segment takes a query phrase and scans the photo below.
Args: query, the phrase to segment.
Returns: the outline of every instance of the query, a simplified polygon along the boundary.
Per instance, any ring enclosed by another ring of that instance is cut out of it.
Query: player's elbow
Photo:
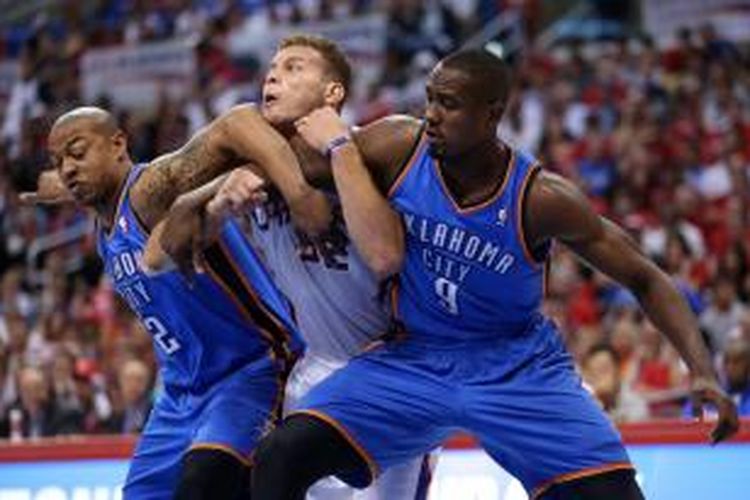
[[[642,266],[633,270],[626,278],[623,283],[629,290],[639,301],[644,300],[648,297],[651,291],[660,283],[664,283],[671,284],[668,276],[655,265],[651,262],[647,262]]]
[[[384,280],[396,274],[400,271],[403,260],[399,258],[395,258],[388,256],[380,256],[369,260],[368,264],[373,273],[377,278],[379,280]]]
[[[272,153],[284,146],[277,134],[269,133],[271,127],[265,120],[257,107],[251,104],[243,104],[235,106],[215,120],[215,129],[216,135],[223,143],[227,147],[241,155],[247,153],[246,148],[252,145],[252,150],[256,150],[258,143],[262,141],[264,149]]]
[[[403,244],[395,244],[393,245],[384,246],[371,254],[367,259],[368,266],[379,280],[384,280],[400,272],[404,261],[404,253]]]

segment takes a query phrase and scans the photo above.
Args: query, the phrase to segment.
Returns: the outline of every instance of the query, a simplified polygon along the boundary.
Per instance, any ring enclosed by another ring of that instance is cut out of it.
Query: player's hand
[[[310,146],[324,154],[329,143],[335,138],[349,134],[349,128],[337,112],[331,106],[324,106],[313,111],[306,116],[299,119],[295,122],[295,126],[298,133]]]
[[[160,239],[165,227],[166,220],[162,220],[153,228],[145,245],[142,259],[144,270],[147,274],[156,274],[172,270],[175,266],[174,262],[171,258],[162,248],[160,243]]]
[[[36,191],[20,193],[19,197],[22,203],[31,204],[45,204],[50,205],[70,203],[75,201],[73,196],[64,184],[59,174],[56,170],[44,170],[38,178]]]
[[[209,227],[218,227],[222,219],[228,215],[242,216],[253,205],[262,203],[267,200],[266,184],[264,180],[247,168],[238,168],[231,172],[215,196],[209,202],[206,207]]]
[[[710,437],[713,445],[732,436],[738,431],[739,427],[738,412],[735,404],[732,399],[728,396],[713,377],[695,377],[692,382],[691,387],[691,395],[693,411],[694,416],[700,419],[703,415],[703,410],[704,406],[709,405],[716,409],[718,413],[718,419],[712,431]]]

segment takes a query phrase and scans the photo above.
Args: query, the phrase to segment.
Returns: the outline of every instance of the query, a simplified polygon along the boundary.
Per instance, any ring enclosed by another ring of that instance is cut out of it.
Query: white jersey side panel
[[[262,255],[276,283],[292,302],[300,330],[309,350],[320,356],[335,360],[346,360],[358,353],[375,338],[385,333],[388,322],[387,301],[381,296],[378,281],[364,263],[348,237],[337,197],[330,197],[334,210],[334,222],[328,234],[314,242],[296,230],[291,221],[288,209],[279,196],[271,194],[269,201],[251,211],[251,240]]]

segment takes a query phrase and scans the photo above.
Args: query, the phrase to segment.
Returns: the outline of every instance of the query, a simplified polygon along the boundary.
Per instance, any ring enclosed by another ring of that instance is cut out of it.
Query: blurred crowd
[[[393,112],[421,113],[424,80],[433,64],[510,4],[525,2],[434,0],[311,0],[295,2],[169,0],[153,1],[104,0],[90,2],[60,1],[25,27],[0,32],[0,61],[18,60],[21,72],[0,109],[0,365],[0,437],[18,438],[73,433],[137,433],[160,386],[148,336],[102,277],[86,215],[74,207],[39,208],[20,205],[17,193],[33,189],[39,172],[49,164],[44,152],[44,135],[55,116],[81,102],[78,61],[89,48],[185,37],[194,37],[198,69],[190,95],[179,100],[163,95],[154,111],[146,114],[115,108],[106,94],[96,103],[111,108],[130,137],[133,157],[145,161],[182,144],[194,131],[237,102],[258,98],[263,61],[232,57],[231,43],[243,27],[342,19],[369,12],[382,12],[387,20],[387,39],[382,74],[376,82],[353,96],[345,112],[352,123],[364,123]],[[750,53],[708,27],[680,32],[675,45],[661,50],[642,37],[603,43],[571,43],[548,50],[528,44],[517,58],[517,90],[498,133],[504,140],[540,156],[547,167],[578,182],[602,214],[622,225],[660,267],[670,274],[694,311],[723,381],[746,415],[750,415],[750,220]],[[570,252],[558,246],[554,253],[545,308],[559,325],[586,381],[616,422],[689,415],[687,371],[663,336],[646,319],[629,293],[575,259]],[[49,243],[49,235],[73,234],[79,227],[81,235]]]

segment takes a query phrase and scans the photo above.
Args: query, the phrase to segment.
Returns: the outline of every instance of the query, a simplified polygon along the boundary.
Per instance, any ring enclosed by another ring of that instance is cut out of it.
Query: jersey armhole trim
[[[424,132],[426,126],[426,122],[423,122],[419,129],[418,136],[405,160],[399,169],[397,174],[387,191],[387,198],[391,198],[403,181],[409,171],[416,162],[423,145],[426,141],[426,135]]]
[[[535,266],[543,265],[546,260],[548,252],[549,242],[543,244],[544,251],[537,251],[529,244],[524,227],[524,217],[526,206],[527,195],[533,181],[542,170],[538,162],[529,168],[522,182],[518,198],[516,214],[517,219],[516,223],[517,237],[522,248],[524,256],[529,263]]]

